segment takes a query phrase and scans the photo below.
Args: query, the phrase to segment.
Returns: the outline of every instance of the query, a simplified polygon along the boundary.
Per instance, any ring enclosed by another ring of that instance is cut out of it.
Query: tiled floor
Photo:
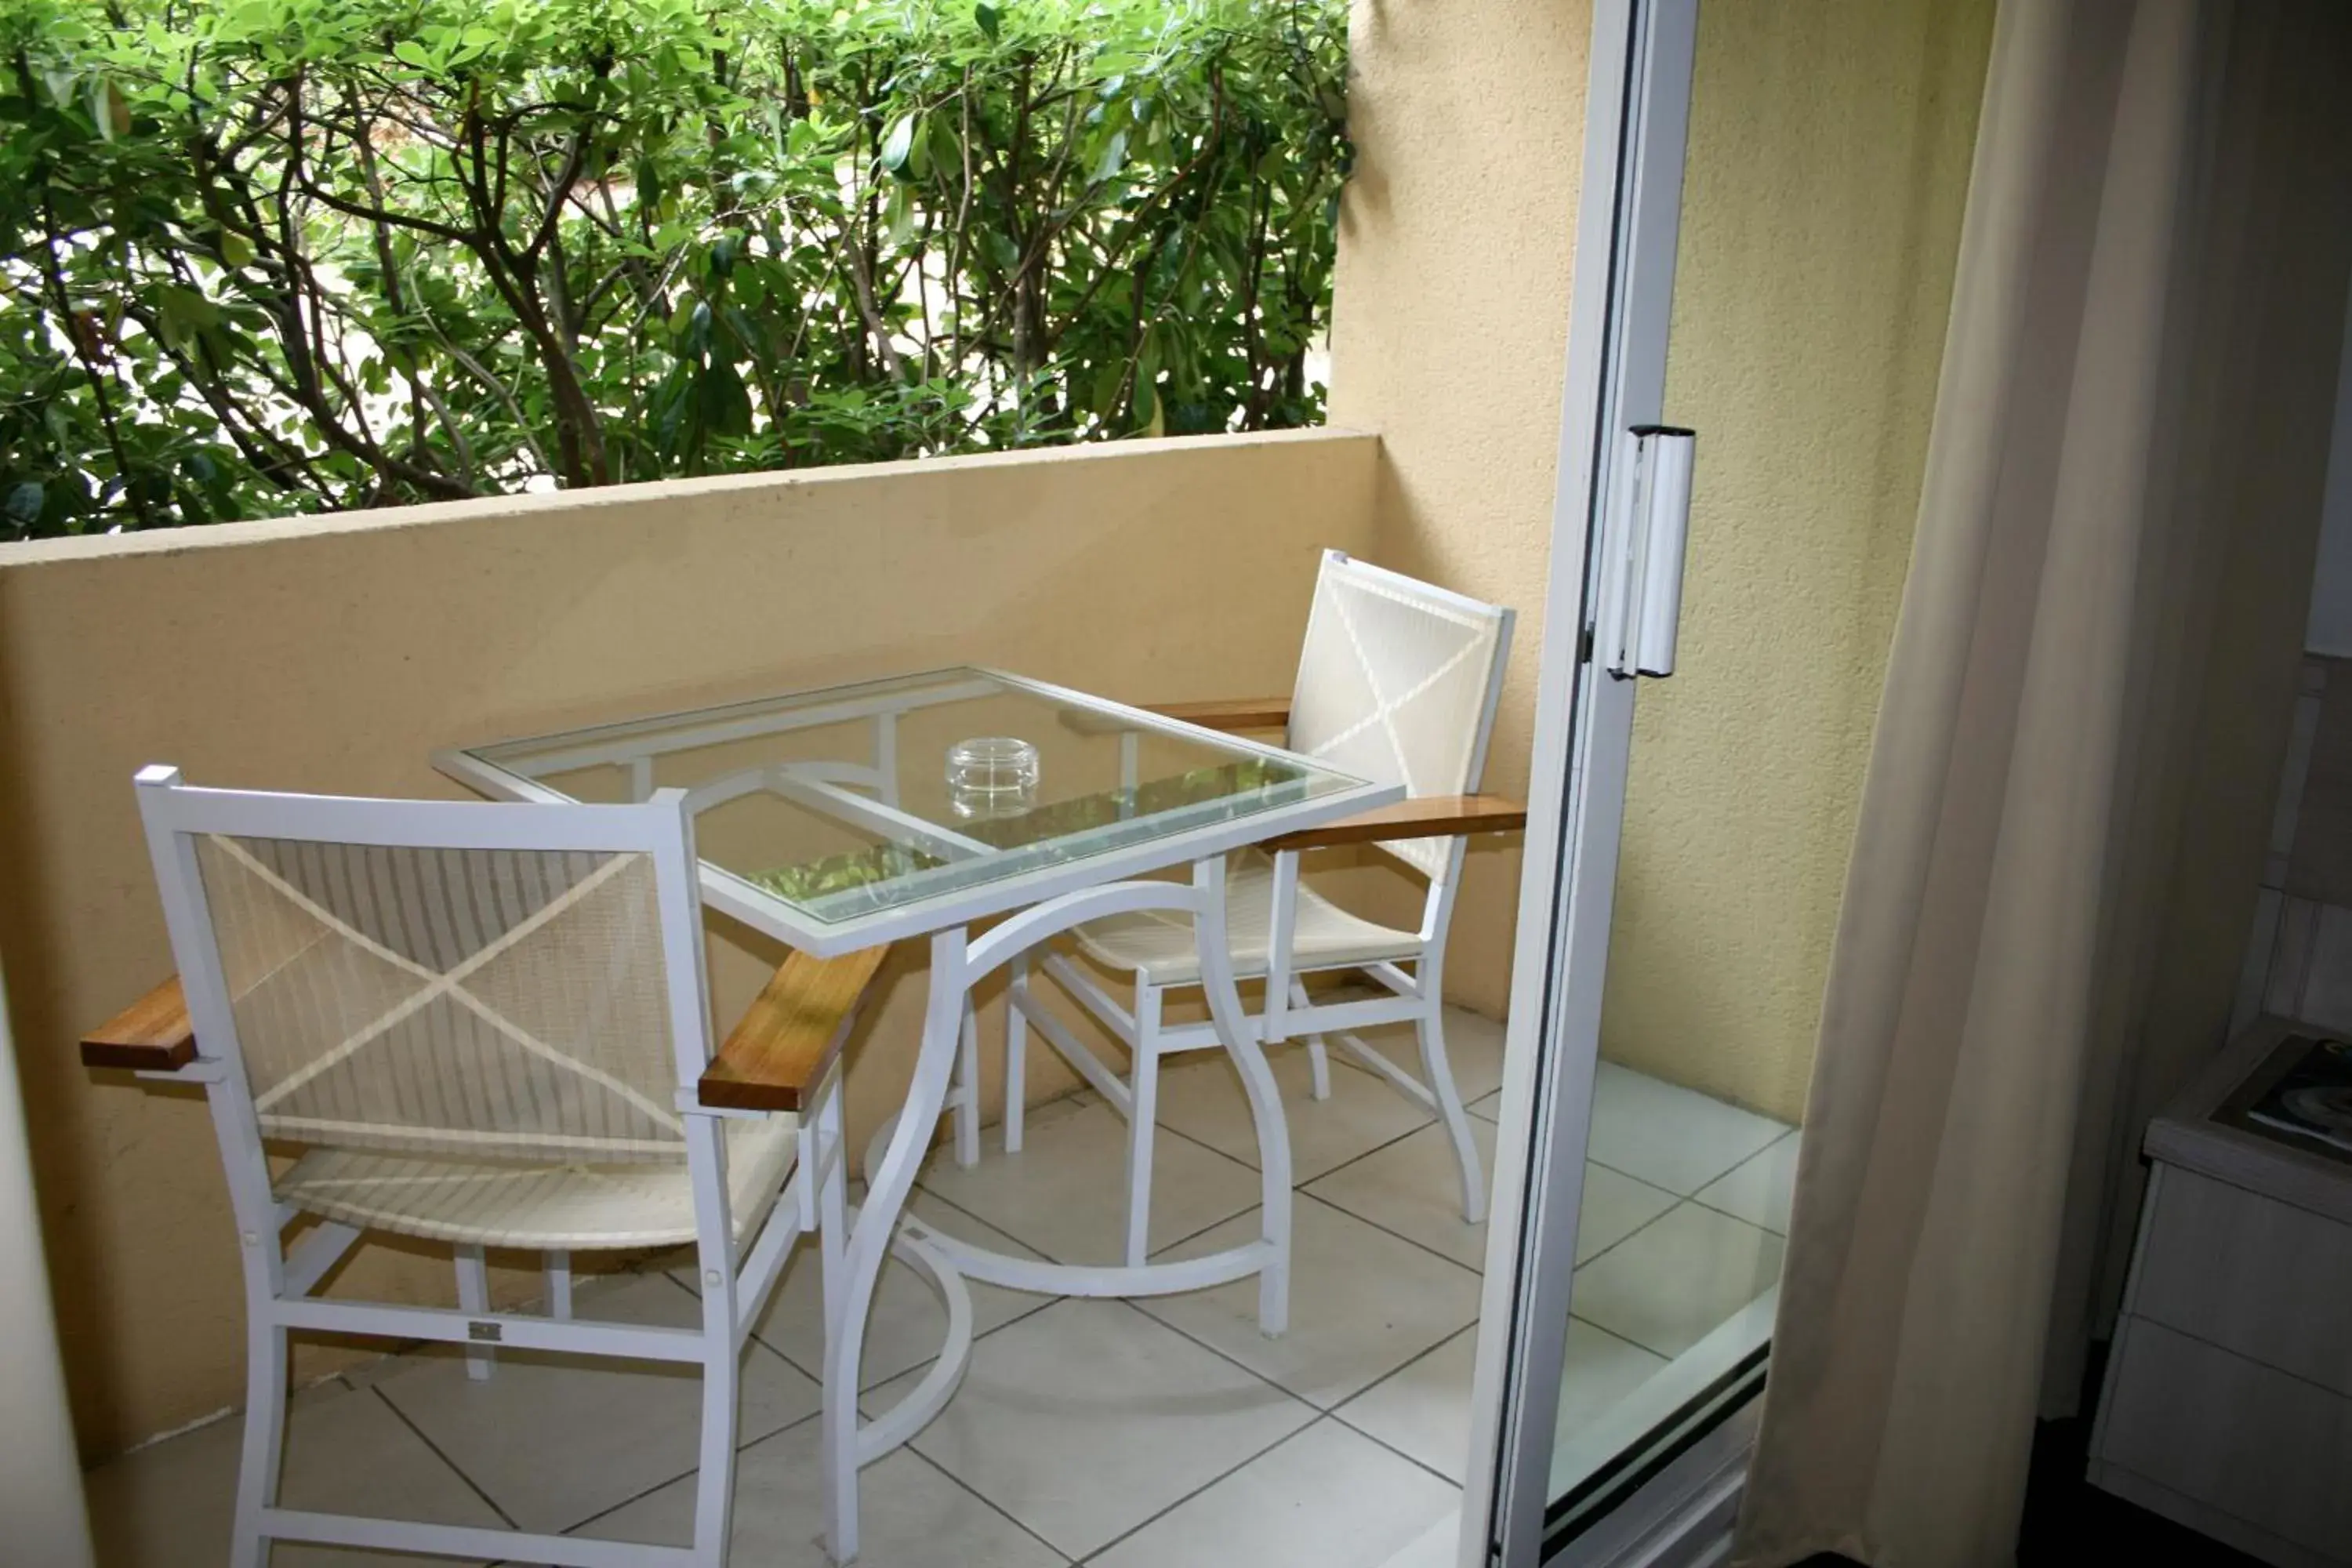
[[[1270,1342],[1255,1329],[1254,1281],[1140,1302],[1042,1299],[975,1285],[976,1340],[970,1373],[949,1408],[908,1447],[866,1472],[864,1561],[876,1568],[1231,1565],[1234,1568],[1372,1568],[1444,1536],[1463,1474],[1485,1229],[1463,1225],[1451,1152],[1439,1129],[1371,1075],[1334,1060],[1332,1099],[1308,1100],[1302,1057],[1279,1060],[1298,1172],[1291,1330]],[[698,1386],[693,1375],[657,1367],[599,1370],[508,1353],[488,1383],[471,1384],[446,1354],[398,1356],[309,1390],[297,1400],[283,1490],[290,1505],[677,1542],[688,1533]],[[1561,1421],[1573,1426],[1627,1398],[1777,1275],[1797,1137],[1786,1127],[1614,1066],[1603,1066],[1589,1167]],[[1069,1261],[1116,1254],[1124,1126],[1091,1095],[1034,1110],[1024,1154],[1007,1158],[994,1142],[972,1171],[935,1155],[916,1202],[933,1224],[991,1246]],[[816,1456],[817,1278],[804,1249],[750,1347],[736,1508],[737,1561],[792,1567],[822,1564]],[[1215,1249],[1254,1231],[1258,1193],[1244,1101],[1223,1058],[1200,1057],[1164,1079],[1151,1241],[1161,1258]],[[224,1558],[239,1424],[224,1420],[93,1471],[91,1499],[108,1568],[216,1563]],[[943,1328],[940,1309],[920,1280],[894,1264],[878,1294],[866,1368],[868,1412],[884,1409],[918,1378]],[[686,1324],[695,1314],[691,1271],[627,1275],[582,1294],[583,1314]],[[1456,1066],[1489,1154],[1502,1042],[1496,1025],[1458,1014],[1449,1021]],[[393,1563],[417,1560],[281,1547],[278,1564]]]

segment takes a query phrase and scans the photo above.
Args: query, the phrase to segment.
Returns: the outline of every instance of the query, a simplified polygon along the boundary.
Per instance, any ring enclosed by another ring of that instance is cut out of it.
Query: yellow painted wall
[[[1666,407],[1701,432],[1680,673],[1641,697],[1602,1047],[1612,1058],[1792,1120],[1801,1112],[1856,803],[1916,511],[1993,8],[1989,0],[1704,0]],[[1359,0],[1350,111],[1361,157],[1343,220],[1334,336],[1333,417],[1381,435],[1379,558],[1522,609],[1522,635],[1494,752],[1493,787],[1524,787],[1554,468],[1585,83],[1587,6],[1551,0]],[[1488,851],[1466,889],[1448,972],[1461,1000],[1496,1014],[1506,999],[1517,858]]]
[[[239,1401],[244,1352],[237,1252],[209,1121],[200,1099],[80,1068],[73,1040],[173,968],[129,780],[142,763],[177,763],[193,783],[347,793],[457,795],[427,763],[438,745],[958,662],[985,662],[1117,696],[1150,700],[1288,689],[1320,546],[1369,547],[1375,442],[1337,432],[1167,442],[636,487],[151,535],[0,547],[0,942],[79,1441],[95,1457]],[[922,988],[903,954],[851,1051],[854,1131],[889,1109],[909,1067]],[[390,1300],[451,1300],[446,1252],[372,1242],[335,1288]],[[719,1012],[730,1019],[781,955],[716,923],[712,952]],[[1039,1052],[1031,1080],[1041,1095],[1070,1081]],[[500,1277],[508,1300],[533,1293],[520,1273]]]
[[[1603,1025],[1604,1055],[1792,1121],[1803,1109],[1831,946],[1895,617],[1907,570],[1994,10],[1993,0],[1704,0],[1694,74],[1691,137],[1665,395],[1666,418],[1700,432],[1678,672],[1640,696]]]
[[[1350,32],[1349,127],[1359,157],[1343,202],[1333,317],[1331,420],[1381,434],[1378,562],[1520,612],[1485,782],[1490,791],[1522,795],[1528,780],[1578,205],[1591,6],[1577,0],[1356,0]],[[1449,951],[1446,988],[1458,1000],[1497,1018],[1506,1009],[1520,861],[1517,838],[1473,843]],[[1374,867],[1340,895],[1407,924],[1419,911],[1402,874]]]

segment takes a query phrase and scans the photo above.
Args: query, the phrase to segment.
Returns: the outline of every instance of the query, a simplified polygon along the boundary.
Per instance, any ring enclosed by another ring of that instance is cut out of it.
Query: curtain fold
[[[2300,651],[2352,244],[2352,13],[2315,0],[2031,0],[2003,5],[1996,28],[1919,515],[1829,976],[1761,1437],[1744,1502],[1735,1562],[1778,1565],[1825,1550],[1890,1568],[2010,1562],[2036,1412],[2067,1409],[2086,1339],[2112,1310],[2137,1202],[2139,1128],[2221,1034],[2254,896]]]

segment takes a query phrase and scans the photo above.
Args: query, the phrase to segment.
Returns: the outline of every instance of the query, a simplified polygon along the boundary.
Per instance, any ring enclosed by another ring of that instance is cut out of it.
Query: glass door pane
[[[1602,988],[1556,1411],[1548,1434],[1522,1426],[1528,1442],[1549,1442],[1545,1545],[1557,1552],[1753,1397],[1765,1380],[1819,1008],[1925,459],[1993,11],[1990,2],[1783,5],[1772,0],[1633,8],[1691,26],[1688,109],[1675,218],[1643,227],[1638,191],[1631,198],[1601,424],[1605,464],[1629,461],[1627,426],[1648,420],[1696,431],[1676,658],[1670,679],[1587,677],[1596,726],[1630,705],[1603,979],[1589,965],[1566,984]],[[1605,520],[1587,594],[1606,599],[1608,554],[1631,538],[1622,475],[1601,481]],[[1606,766],[1615,748],[1595,736],[1584,765]]]

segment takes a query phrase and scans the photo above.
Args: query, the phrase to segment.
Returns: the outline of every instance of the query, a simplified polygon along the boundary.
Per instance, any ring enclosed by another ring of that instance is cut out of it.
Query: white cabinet
[[[2105,1489],[2284,1568],[2352,1568],[2352,1163],[2311,1142],[2260,1130],[2243,1114],[2301,1050],[2286,1042],[2316,1030],[2269,1018],[2257,1023],[2150,1129],[2145,1147],[2154,1164],[2091,1447],[2090,1480]]]

